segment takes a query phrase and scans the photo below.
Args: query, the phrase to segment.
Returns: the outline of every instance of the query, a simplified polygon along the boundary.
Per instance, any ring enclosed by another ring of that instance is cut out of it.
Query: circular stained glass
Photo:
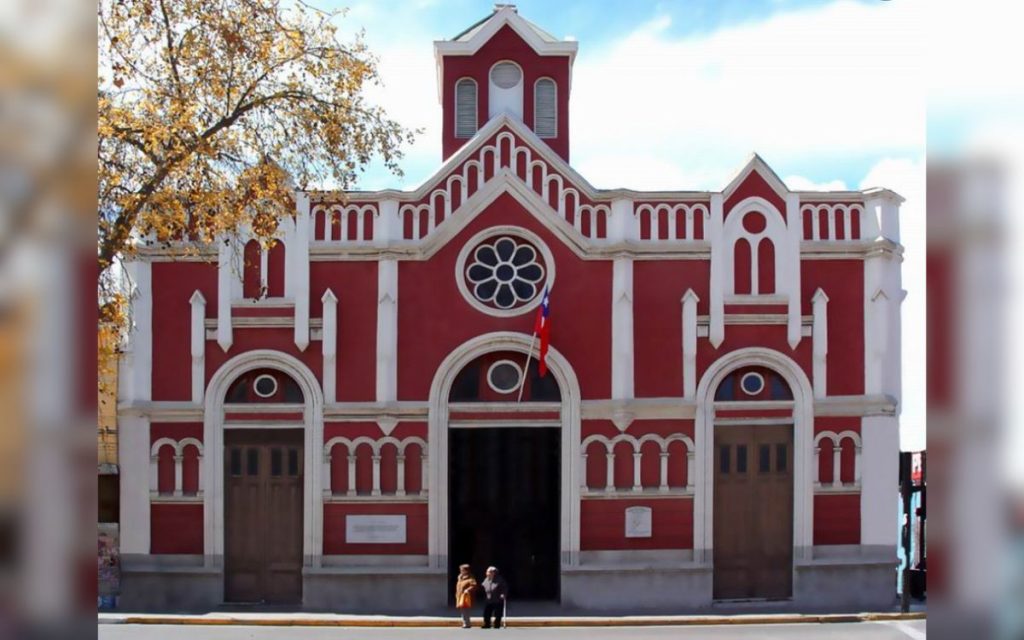
[[[764,378],[760,374],[751,372],[744,375],[741,379],[740,384],[743,391],[749,395],[757,395],[764,389],[765,383]]]
[[[546,271],[539,251],[531,244],[523,239],[512,236],[501,236],[489,239],[474,249],[470,254],[465,271],[465,279],[468,290],[475,299],[487,306],[502,310],[511,310],[533,301],[542,291]]]
[[[518,365],[509,360],[503,360],[494,363],[489,369],[487,375],[487,380],[490,387],[494,390],[500,393],[510,393],[519,387],[522,377],[521,369]]]
[[[278,384],[275,378],[268,374],[264,374],[257,377],[253,383],[254,392],[260,397],[264,398],[268,398],[274,395],[278,389]]]

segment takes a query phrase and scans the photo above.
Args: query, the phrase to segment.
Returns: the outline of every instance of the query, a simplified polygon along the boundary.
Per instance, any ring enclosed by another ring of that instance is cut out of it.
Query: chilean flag
[[[541,377],[545,376],[547,371],[546,362],[546,357],[548,349],[550,324],[549,319],[549,298],[548,289],[545,288],[541,304],[537,311],[534,328],[534,333],[540,337],[539,362],[539,373]]]

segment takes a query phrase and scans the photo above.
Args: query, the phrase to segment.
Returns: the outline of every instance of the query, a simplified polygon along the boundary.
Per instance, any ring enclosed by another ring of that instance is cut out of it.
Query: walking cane
[[[503,605],[502,624],[502,628],[507,628],[507,596],[503,598]]]

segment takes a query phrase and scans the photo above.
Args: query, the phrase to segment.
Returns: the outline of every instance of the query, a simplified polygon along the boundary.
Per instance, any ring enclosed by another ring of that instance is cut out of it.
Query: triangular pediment
[[[729,182],[722,192],[724,199],[728,199],[752,174],[756,174],[767,183],[770,188],[783,200],[790,191],[783,181],[779,177],[758,154],[753,153],[748,160],[739,170]]]
[[[574,58],[578,48],[578,42],[560,40],[518,15],[515,7],[510,5],[501,5],[488,17],[475,24],[451,40],[434,41],[435,54],[439,57],[449,55],[473,55],[504,27],[509,27],[539,55],[567,55]]]

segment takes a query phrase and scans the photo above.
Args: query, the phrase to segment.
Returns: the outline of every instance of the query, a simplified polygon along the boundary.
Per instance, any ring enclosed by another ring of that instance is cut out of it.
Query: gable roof
[[[756,153],[752,153],[747,161],[731,179],[722,191],[723,199],[728,199],[732,194],[747,178],[752,173],[757,172],[780,197],[784,198],[790,191],[783,181],[767,163]]]

